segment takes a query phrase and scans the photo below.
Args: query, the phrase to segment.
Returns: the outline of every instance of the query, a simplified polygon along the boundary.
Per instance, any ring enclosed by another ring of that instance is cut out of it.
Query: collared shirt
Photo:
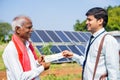
[[[31,66],[31,70],[26,72],[23,72],[23,70],[18,57],[18,53],[14,44],[11,40],[5,49],[3,55],[2,55],[4,63],[6,68],[7,76],[7,80],[32,80],[34,77],[34,80],[40,80],[39,75],[40,73],[44,71],[44,68],[41,64],[40,66],[36,60],[35,60],[33,55],[32,52],[28,46],[30,45],[28,44],[30,43],[26,42],[26,46],[28,53],[28,54],[30,61]]]
[[[120,80],[118,79],[119,73],[119,53],[118,55],[119,48],[118,44],[115,38],[110,35],[106,35],[105,40],[104,38],[104,42],[103,44],[101,53],[99,61],[96,72],[95,79],[93,80],[99,80],[100,76],[106,73],[108,73],[108,78],[105,80],[109,79],[110,80]],[[101,29],[92,35],[94,36],[94,37],[91,42],[92,43],[89,50],[87,58],[87,61],[85,67],[83,78],[83,80],[92,80],[94,69],[96,61],[97,54],[98,52],[98,48],[100,44],[100,42],[102,38],[107,32],[102,33],[104,30],[104,28]],[[74,55],[72,59],[76,61],[80,64],[83,65],[83,64],[85,57],[86,56],[79,56],[75,54]],[[103,33],[100,35],[98,34]]]

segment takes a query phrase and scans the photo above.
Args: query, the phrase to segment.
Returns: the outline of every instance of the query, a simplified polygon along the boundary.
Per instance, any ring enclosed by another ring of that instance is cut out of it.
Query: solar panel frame
[[[69,38],[71,42],[79,42],[79,40],[68,31],[64,31],[64,32]]]
[[[46,31],[48,35],[52,38],[53,42],[62,42],[59,38],[54,32],[55,31],[49,31],[51,30],[47,31],[49,30]]]
[[[56,35],[58,35],[62,42],[70,42],[70,41],[67,36],[62,32],[64,31],[55,31]]]
[[[41,38],[44,42],[53,42],[53,40],[51,40],[49,36],[46,34],[44,30],[36,30],[36,31]]]
[[[80,42],[85,42],[85,40],[81,35],[80,36],[78,32],[72,32],[75,37],[76,35],[76,39],[77,37]]]
[[[86,43],[89,39],[89,37],[84,33],[86,32],[78,32],[80,36],[81,35],[82,35],[86,41]]]
[[[34,42],[42,42],[42,41],[39,37],[35,32],[34,30],[31,35],[31,40]]]
[[[79,49],[74,45],[68,45],[68,46],[71,50],[72,52],[79,55],[83,55]]]

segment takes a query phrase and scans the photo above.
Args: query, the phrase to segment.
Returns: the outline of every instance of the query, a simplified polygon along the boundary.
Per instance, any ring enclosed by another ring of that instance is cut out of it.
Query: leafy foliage
[[[116,7],[108,6],[106,10],[108,11],[108,23],[106,27],[105,27],[107,31],[109,31],[120,30],[120,6],[114,6]],[[86,31],[86,27],[84,26],[86,26],[85,22],[87,21],[85,20],[82,22],[81,22],[78,20],[76,20],[76,22],[74,26],[74,30],[77,31]]]
[[[76,20],[76,22],[74,26],[74,30],[77,31],[86,31],[86,25],[85,22],[87,21],[83,21],[81,24],[79,20]]]
[[[0,41],[4,41],[4,39],[5,35],[9,35],[9,32],[12,31],[12,28],[10,24],[8,23],[0,23]]]
[[[109,6],[107,10],[108,10],[108,17],[109,15],[108,21],[108,25],[106,26],[106,30],[111,31],[116,30],[120,30],[120,6],[116,7],[111,7]]]

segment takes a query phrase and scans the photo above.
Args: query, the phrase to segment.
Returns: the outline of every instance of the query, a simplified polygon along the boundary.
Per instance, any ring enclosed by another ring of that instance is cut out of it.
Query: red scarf
[[[26,47],[20,39],[19,37],[18,37],[14,34],[13,33],[12,40],[14,43],[18,53],[19,60],[22,66],[24,72],[27,71],[31,70],[30,60],[28,55]],[[35,60],[37,59],[37,56],[31,43],[30,43],[29,47],[31,50],[34,56]]]

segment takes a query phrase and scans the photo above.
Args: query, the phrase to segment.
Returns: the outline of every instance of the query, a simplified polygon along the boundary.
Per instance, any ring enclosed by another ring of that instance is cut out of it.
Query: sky
[[[19,15],[25,15],[30,17],[33,23],[33,27],[34,29],[45,30],[60,30],[64,31],[65,30],[70,31],[74,31],[73,25],[76,23],[76,20],[80,20],[80,22],[84,21],[86,18],[86,16],[85,15],[88,10],[94,7],[100,7],[105,8],[109,6],[109,5],[113,6],[117,6],[120,5],[120,0],[0,0],[0,22],[7,22],[11,24],[13,18]]]

